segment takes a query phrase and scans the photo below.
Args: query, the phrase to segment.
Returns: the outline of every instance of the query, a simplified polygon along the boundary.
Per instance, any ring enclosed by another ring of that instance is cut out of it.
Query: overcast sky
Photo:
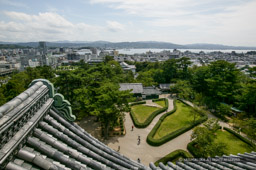
[[[60,40],[81,41],[93,41],[102,40],[115,42],[128,41],[159,41],[170,42],[179,44],[208,43],[242,46],[256,46],[256,0],[21,0],[0,0],[0,41],[14,42],[41,41],[56,41]]]

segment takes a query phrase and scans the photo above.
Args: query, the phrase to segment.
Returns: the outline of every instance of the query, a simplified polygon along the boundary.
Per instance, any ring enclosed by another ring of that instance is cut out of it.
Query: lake
[[[140,54],[145,53],[149,51],[154,52],[160,52],[164,50],[168,50],[173,51],[173,49],[159,49],[149,48],[147,49],[117,49],[118,52],[119,50],[119,54],[128,54],[126,55]],[[189,51],[196,53],[200,53],[198,52],[203,51],[206,53],[208,53],[216,51],[220,51],[224,53],[232,53],[230,52],[235,51],[237,53],[245,53],[249,51],[253,51],[251,50],[214,50],[198,49],[177,49],[182,52]],[[109,51],[114,51],[112,50],[106,50]]]

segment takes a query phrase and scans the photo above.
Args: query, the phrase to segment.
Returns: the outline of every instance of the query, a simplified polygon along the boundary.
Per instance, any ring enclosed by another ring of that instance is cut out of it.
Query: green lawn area
[[[253,148],[249,146],[249,145],[242,141],[238,138],[232,134],[227,131],[223,131],[219,130],[216,132],[217,138],[216,137],[215,142],[221,142],[226,144],[227,145],[226,152],[228,154],[235,154],[239,153],[243,154],[245,152],[249,152],[253,151]]]
[[[159,109],[158,107],[154,107],[142,105],[133,105],[135,106],[131,106],[133,107],[131,108],[139,123],[141,123],[145,122],[148,117],[155,111]]]
[[[157,130],[153,138],[156,139],[162,138],[163,137],[170,133],[171,133],[179,129],[192,123],[194,119],[194,112],[196,115],[196,120],[200,118],[200,114],[197,113],[190,107],[177,100],[176,99],[176,104],[177,108],[176,112],[166,117]]]
[[[157,101],[153,102],[163,107],[165,107],[165,100],[160,100],[162,101]]]

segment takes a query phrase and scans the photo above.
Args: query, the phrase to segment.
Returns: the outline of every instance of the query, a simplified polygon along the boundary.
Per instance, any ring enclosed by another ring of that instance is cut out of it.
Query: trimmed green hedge
[[[249,140],[239,134],[232,130],[226,127],[224,127],[225,130],[234,135],[241,140],[251,146],[255,148],[256,148],[256,145]]]
[[[197,143],[194,141],[193,141],[189,143],[188,142],[187,149],[195,158],[199,158],[202,156],[198,155],[198,154],[195,147],[193,146]]]
[[[193,123],[189,125],[179,129],[159,139],[155,139],[153,138],[157,130],[160,126],[164,119],[168,116],[172,114],[176,111],[177,107],[176,104],[176,100],[174,100],[174,108],[172,111],[168,112],[162,116],[154,127],[148,135],[147,138],[147,143],[153,146],[159,146],[169,141],[182,134],[196,126],[207,120],[208,118],[207,116],[201,113],[198,114],[202,115],[202,118],[197,120]],[[179,99],[177,99],[186,105],[190,107],[192,107],[191,106]]]
[[[256,145],[254,144],[250,141],[234,131],[226,127],[224,127],[224,131],[225,130],[232,134],[244,142],[253,147],[256,148]],[[198,153],[195,147],[193,146],[197,143],[195,141],[191,141],[193,142],[190,142],[187,146],[188,151],[196,158],[197,158],[201,157]]]
[[[192,158],[193,156],[189,153],[183,150],[179,149],[177,150],[176,150],[172,152],[160,159],[154,163],[156,166],[159,166],[160,161],[161,162],[166,165],[168,163],[166,162],[171,162],[179,157],[188,158]]]
[[[142,104],[146,104],[146,101],[141,101],[137,102],[134,102],[129,105],[132,106]]]
[[[130,112],[131,118],[135,126],[135,127],[140,128],[144,128],[148,126],[157,115],[167,110],[168,108],[168,99],[162,99],[166,101],[165,102],[166,106],[162,108],[157,110],[150,115],[146,120],[145,122],[141,123],[138,121],[136,117],[134,112],[131,110]],[[130,104],[130,106],[132,106],[140,104],[144,104],[147,102],[145,101],[142,102],[144,103],[140,102]]]

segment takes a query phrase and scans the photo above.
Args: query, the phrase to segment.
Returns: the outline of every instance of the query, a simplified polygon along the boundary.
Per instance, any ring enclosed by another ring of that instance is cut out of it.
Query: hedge
[[[194,141],[193,141],[189,143],[188,142],[187,149],[195,158],[200,158],[201,157],[197,152],[196,148],[193,146],[197,143]]]
[[[157,123],[153,128],[149,134],[148,133],[147,139],[147,143],[153,146],[159,146],[169,141],[182,134],[196,126],[207,120],[208,118],[207,116],[201,113],[198,114],[202,115],[202,118],[198,120],[197,120],[193,123],[189,125],[179,129],[171,133],[170,133],[163,137],[159,139],[155,139],[153,138],[157,130],[160,126],[164,119],[168,116],[172,114],[176,111],[177,107],[176,104],[176,100],[174,100],[174,108],[172,111],[168,112],[161,117]],[[179,99],[178,100],[180,101],[190,107],[192,107],[183,101]]]
[[[162,99],[166,101],[165,102],[166,106],[162,108],[157,110],[150,115],[143,123],[140,123],[137,119],[134,112],[131,110],[130,112],[131,118],[135,126],[135,127],[140,128],[144,128],[148,126],[157,115],[167,110],[168,108],[168,100],[166,99]],[[132,106],[136,105],[141,104],[145,104],[146,102],[147,101],[143,101],[143,103],[142,102],[132,103],[134,105],[130,105]]]
[[[171,162],[177,158],[179,157],[188,158],[192,158],[193,156],[189,153],[183,150],[180,149],[176,150],[172,152],[160,159],[154,163],[156,167],[157,166],[158,166],[161,161],[163,164],[167,164],[167,162]]]
[[[256,148],[256,145],[249,140],[239,134],[232,130],[226,127],[224,127],[225,130],[234,135],[238,138],[252,147]]]
[[[256,145],[254,144],[250,141],[234,131],[226,127],[224,127],[224,131],[225,130],[237,137],[241,140],[246,143],[252,147],[256,148]],[[196,158],[202,157],[197,153],[196,147],[195,149],[194,145],[197,143],[195,141],[191,141],[193,142],[190,142],[187,146],[188,151]]]
[[[137,102],[134,102],[129,105],[132,106],[142,104],[146,104],[146,101],[141,101]]]

